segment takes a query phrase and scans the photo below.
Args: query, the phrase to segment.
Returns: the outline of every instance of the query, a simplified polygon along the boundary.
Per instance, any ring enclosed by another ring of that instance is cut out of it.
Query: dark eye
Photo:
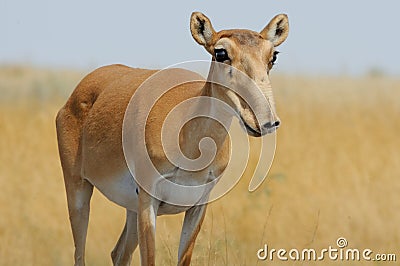
[[[221,62],[223,62],[227,60],[231,60],[230,59],[226,50],[224,49],[216,49],[214,50],[215,56],[216,61]]]
[[[277,59],[277,57],[280,52],[278,51],[274,51],[272,60],[270,61],[272,62],[270,62],[272,66],[274,65]]]

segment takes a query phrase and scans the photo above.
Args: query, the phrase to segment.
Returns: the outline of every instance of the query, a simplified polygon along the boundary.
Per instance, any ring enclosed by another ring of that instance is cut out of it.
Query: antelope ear
[[[278,46],[285,41],[288,35],[289,29],[289,25],[288,16],[285,14],[282,14],[275,16],[269,23],[260,33],[264,39],[271,41],[275,47]]]
[[[199,12],[194,12],[191,16],[190,27],[191,33],[195,41],[201,45],[206,47],[211,45],[212,40],[213,36],[215,33],[215,31],[212,26],[211,22],[208,17],[203,14]]]

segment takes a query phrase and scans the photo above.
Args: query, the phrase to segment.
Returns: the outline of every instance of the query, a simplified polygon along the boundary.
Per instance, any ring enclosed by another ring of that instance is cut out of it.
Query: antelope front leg
[[[159,205],[159,201],[155,199],[145,191],[141,190],[139,194],[138,215],[138,228],[139,244],[141,263],[142,266],[155,266],[155,229],[157,213]]]
[[[178,257],[178,265],[183,266],[190,265],[193,250],[196,238],[200,230],[203,220],[204,220],[207,204],[200,205],[194,206],[186,211],[182,229],[179,248]]]

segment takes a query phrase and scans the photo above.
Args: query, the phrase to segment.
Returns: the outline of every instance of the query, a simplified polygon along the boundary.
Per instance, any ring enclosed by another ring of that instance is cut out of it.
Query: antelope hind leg
[[[132,255],[138,244],[137,220],[137,213],[129,210],[127,210],[126,217],[126,221],[125,226],[117,243],[114,249],[111,254],[112,259],[114,266],[125,265],[131,265]]]

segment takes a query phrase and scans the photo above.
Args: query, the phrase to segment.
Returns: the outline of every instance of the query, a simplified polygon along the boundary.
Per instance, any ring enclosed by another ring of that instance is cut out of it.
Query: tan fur
[[[140,85],[157,71],[142,69],[136,69],[120,65],[111,65],[97,69],[84,78],[58,113],[56,121],[59,150],[68,200],[68,206],[75,246],[75,265],[84,265],[85,244],[89,212],[89,204],[94,185],[111,200],[127,209],[127,219],[125,227],[117,244],[112,253],[112,257],[114,265],[129,265],[133,251],[139,242],[142,265],[155,265],[154,237],[155,231],[155,215],[186,211],[179,251],[179,265],[189,265],[195,241],[205,214],[206,205],[192,206],[172,206],[155,199],[141,189],[139,196],[135,191],[136,184],[129,173],[122,147],[122,127],[124,115],[130,99]],[[179,141],[183,153],[189,158],[195,159],[199,156],[198,143],[203,137],[210,137],[217,143],[217,156],[210,166],[201,171],[190,173],[176,167],[168,161],[161,144],[161,129],[163,122],[170,111],[182,101],[201,95],[217,98],[229,104],[242,115],[244,122],[261,133],[261,126],[255,122],[254,115],[242,100],[224,88],[204,82],[193,82],[174,87],[159,99],[150,113],[146,126],[146,145],[151,159],[161,174],[172,174],[171,178],[174,182],[184,184],[201,184],[208,181],[210,175],[219,176],[227,165],[230,151],[228,134],[221,125],[207,118],[196,118],[186,124],[182,130]],[[261,34],[247,30],[231,30],[216,32],[207,17],[200,13],[192,13],[191,31],[195,40],[202,45],[213,55],[216,46],[224,47],[232,57],[230,64],[245,73],[261,87],[266,96],[273,104],[268,76],[270,60],[275,46]],[[189,76],[196,80],[200,78],[197,74],[185,70],[173,69],[167,71],[163,79],[165,83],[172,83],[184,76]],[[266,122],[275,117],[274,104],[266,117]],[[134,106],[137,113],[141,113],[141,106]],[[211,68],[210,75],[217,74]],[[149,100],[144,97],[143,102]]]

